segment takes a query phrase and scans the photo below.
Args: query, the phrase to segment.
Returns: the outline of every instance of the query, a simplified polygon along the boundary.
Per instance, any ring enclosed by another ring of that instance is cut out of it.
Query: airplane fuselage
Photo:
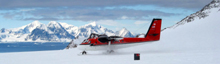
[[[151,41],[145,38],[124,38],[120,40],[116,41],[111,41],[103,43],[99,41],[98,42],[98,38],[96,39],[92,39],[88,40],[92,42],[90,43],[86,43],[88,42],[80,44],[77,48],[81,50],[89,51],[104,50],[110,50],[108,49],[114,50],[124,48],[130,47],[134,46],[141,45],[153,42],[155,41]]]
[[[116,36],[108,36],[104,34],[102,35],[100,35],[93,33],[89,36],[89,38],[84,40],[77,48],[81,50],[87,51],[100,50],[112,50],[124,48],[133,46],[140,45],[144,44],[149,43],[160,40],[161,25],[162,19],[153,19],[153,20],[149,28],[147,33],[145,34],[143,38],[139,38],[138,36],[140,35],[137,35],[137,37],[129,37],[131,38]]]

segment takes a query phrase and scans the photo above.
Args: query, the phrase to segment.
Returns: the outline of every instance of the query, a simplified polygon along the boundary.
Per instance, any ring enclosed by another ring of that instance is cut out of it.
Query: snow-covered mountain
[[[60,23],[52,21],[48,24],[48,28],[59,38],[68,38],[72,39],[75,38],[75,37],[67,32]]]
[[[116,35],[124,37],[134,37],[134,34],[129,31],[125,28],[122,29],[116,32]]]
[[[29,34],[25,40],[28,41],[59,41],[57,42],[67,41],[65,40],[69,41],[74,38],[74,36],[70,34],[62,27],[60,23],[53,21],[52,21],[46,26],[47,25],[42,25],[33,30],[30,35]]]
[[[110,30],[100,25],[97,25],[96,22],[94,22],[87,24],[83,26],[78,27],[71,25],[70,25],[66,23],[52,21],[47,25],[43,24],[38,21],[35,21],[29,24],[18,28],[12,29],[1,29],[0,34],[1,35],[0,40],[2,42],[23,42],[27,41],[29,42],[33,41],[38,42],[47,42],[51,41],[56,42],[69,42],[77,36],[86,38],[92,33],[102,34],[106,34],[110,36],[115,35],[116,35],[115,32],[112,30]],[[133,37],[133,36],[130,31],[126,30],[122,30],[119,35],[119,32],[117,35],[124,37]]]
[[[8,30],[4,28],[3,27],[0,31],[0,40],[6,38],[10,36],[8,35],[10,31],[11,30]]]
[[[53,36],[53,32],[45,25],[42,25],[38,27],[31,32],[32,33],[28,35],[25,39],[25,41],[42,41],[43,40],[54,41],[58,39],[54,34]]]
[[[220,9],[219,10],[220,6],[220,1],[218,0],[212,0],[214,1],[210,1],[212,2],[210,3],[205,6],[199,11],[190,15],[186,17],[180,21],[178,22],[174,25],[170,27],[168,27],[162,30],[164,30],[168,28],[173,28],[173,29],[181,25],[182,25],[192,22],[196,20],[203,19],[207,17],[213,12],[218,12]],[[212,10],[215,9],[217,10]]]
[[[1,33],[0,31],[0,35],[5,38],[1,38],[1,41],[4,42],[20,41],[25,41],[25,39],[28,35],[29,34],[35,29],[37,28],[35,27],[38,27],[42,25],[45,25],[43,24],[38,21],[35,21],[29,24],[18,28],[10,29],[3,29]]]
[[[19,33],[26,34],[32,32],[35,28],[40,26],[43,25],[43,24],[38,21],[35,21],[27,25],[17,28],[12,29],[12,32],[15,33]]]
[[[77,34],[76,34],[78,31],[78,27],[77,26],[69,25],[70,24],[60,22],[61,25],[65,28],[68,33],[69,31],[69,34],[71,34],[75,36],[77,36]]]
[[[115,35],[113,30],[110,30],[100,25],[97,25],[96,22],[92,22],[92,23],[87,24],[78,28],[80,29],[78,31],[80,32],[76,33],[79,35],[77,36],[90,37],[88,36],[92,33],[103,34],[107,34],[108,36]]]

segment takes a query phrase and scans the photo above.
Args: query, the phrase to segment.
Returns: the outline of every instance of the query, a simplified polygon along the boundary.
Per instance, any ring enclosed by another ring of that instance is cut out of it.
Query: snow
[[[87,37],[92,33],[101,34],[105,34],[109,36],[114,35],[115,35],[113,31],[101,26],[102,25],[97,25],[96,22],[92,22],[92,23],[87,24],[78,28],[78,31],[76,32],[77,34],[77,36]]]
[[[20,29],[24,29],[27,25],[17,28],[13,28],[9,30],[15,31],[19,31]]]
[[[79,28],[75,26],[71,25],[70,25],[66,23],[59,22],[66,30],[67,32],[71,34],[76,36],[79,34],[72,34],[73,33],[78,33]]]
[[[123,37],[129,37],[130,35],[133,36],[135,35],[129,31],[125,28],[124,28],[122,29],[121,30],[116,32],[116,35]]]
[[[26,36],[29,34],[22,34],[12,35],[14,34],[1,33],[0,35],[5,35],[7,37],[5,38],[4,38],[0,41],[3,42],[21,42],[26,41],[23,39],[27,37]]]
[[[29,25],[29,26],[32,25],[29,29],[30,33],[31,32],[37,27],[43,24],[38,21],[35,21],[30,24]]]
[[[66,24],[68,23],[58,22],[65,28],[67,28],[72,26],[74,25]]]
[[[123,28],[123,29],[119,31],[119,36],[123,36],[127,34],[128,30],[125,28]]]
[[[50,34],[53,34],[54,33],[51,29],[55,28],[60,29],[60,28],[65,30],[70,34],[74,36],[88,37],[91,33],[103,34],[107,34],[109,36],[114,36],[116,35],[115,32],[106,28],[101,26],[102,25],[97,25],[96,22],[93,22],[80,27],[78,27],[65,23],[53,21],[49,22],[49,24],[47,25],[43,24],[38,21],[35,21],[27,25],[17,28],[8,30],[6,29],[7,31],[5,33],[1,33],[0,35],[3,36],[7,35],[9,36],[5,38],[1,38],[1,40],[0,41],[5,42],[27,42],[25,41],[32,42],[30,41],[34,42],[39,41],[46,42],[42,40],[38,40],[34,41],[29,39],[28,40],[24,40],[32,33],[33,33],[33,30],[37,28],[40,29],[44,30]],[[58,39],[54,38],[56,39],[52,39],[57,42],[57,41],[61,41],[65,42],[67,41],[71,41],[72,39],[68,38],[70,39]],[[128,33],[132,33],[127,30],[129,32],[123,33],[122,37],[126,36],[127,37],[131,37],[130,34],[126,34]],[[12,33],[8,33],[11,31],[12,31]],[[63,32],[62,34],[64,34]],[[24,35],[25,34],[27,35]]]
[[[21,30],[25,30],[23,29],[28,28],[29,32],[32,32],[35,28],[40,26],[41,25],[43,24],[41,23],[40,22],[36,20],[37,21],[34,21],[31,23],[27,25],[22,26],[22,27],[10,29],[14,32]]]
[[[7,35],[7,37],[0,40],[3,42],[25,42],[25,38],[29,35],[28,34],[38,27],[44,26],[44,24],[43,24],[38,21],[35,21],[27,25],[17,28],[11,29],[12,30],[7,30],[7,32],[5,33],[1,33],[0,35]],[[9,32],[12,31],[11,33]]]
[[[58,22],[54,21],[50,21],[48,25],[48,27],[55,28],[61,28],[60,24]]]
[[[49,29],[48,28],[45,24],[41,24],[43,25],[37,27],[37,28],[42,29],[46,31],[50,34],[53,34],[53,32]]]
[[[95,21],[90,23],[85,25],[86,26],[90,25],[93,26],[97,26],[97,23]]]
[[[73,43],[74,41],[74,44],[80,44],[84,41],[83,40],[87,39],[84,37],[78,37],[78,39],[74,39]]]

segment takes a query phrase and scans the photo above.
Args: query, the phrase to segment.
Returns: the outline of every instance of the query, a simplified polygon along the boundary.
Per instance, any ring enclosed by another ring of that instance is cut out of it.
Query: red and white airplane
[[[161,25],[162,19],[153,19],[153,20],[149,28],[147,33],[146,33],[145,37],[140,38],[138,34],[137,37],[127,37],[114,36],[111,36],[107,37],[109,36],[102,34],[104,35],[100,35],[92,33],[89,38],[84,40],[77,48],[81,50],[86,53],[85,51],[90,51],[103,50],[107,50],[109,52],[113,52],[113,50],[129,47],[133,46],[140,45],[144,44],[149,43],[160,40]]]

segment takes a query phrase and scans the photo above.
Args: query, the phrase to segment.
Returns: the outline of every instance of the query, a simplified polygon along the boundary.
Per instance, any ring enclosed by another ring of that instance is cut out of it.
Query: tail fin
[[[150,40],[160,40],[161,24],[162,20],[163,19],[153,19],[153,20],[150,26],[146,35],[145,34],[145,38],[146,38]]]

